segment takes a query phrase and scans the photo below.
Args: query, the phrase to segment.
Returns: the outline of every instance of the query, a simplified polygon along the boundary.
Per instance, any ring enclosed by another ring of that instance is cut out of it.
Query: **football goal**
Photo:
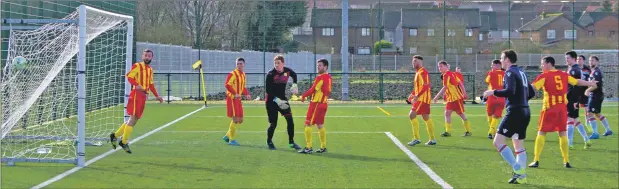
[[[132,66],[133,34],[133,17],[101,10],[81,4],[75,11],[61,19],[3,19],[4,27],[9,29],[7,56],[0,85],[1,117],[1,132],[2,162],[13,165],[18,162],[74,163],[78,166],[85,166],[86,145],[102,145],[113,130],[127,118],[124,111],[130,86],[125,80],[124,74]]]

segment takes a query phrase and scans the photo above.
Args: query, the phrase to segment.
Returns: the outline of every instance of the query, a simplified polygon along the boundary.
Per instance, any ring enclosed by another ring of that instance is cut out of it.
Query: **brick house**
[[[579,19],[577,23],[583,27],[587,31],[586,36],[591,37],[606,37],[612,40],[617,41],[618,32],[619,28],[619,18],[617,13],[611,12],[585,12]]]
[[[373,45],[379,38],[379,15],[383,12],[378,9],[349,9],[348,17],[349,21],[349,26],[348,35],[349,45],[348,50],[350,54],[371,54]],[[310,26],[312,27],[312,35],[315,35],[317,49],[319,53],[332,53],[339,54],[341,47],[341,40],[342,36],[341,27],[341,9],[314,9],[314,18],[311,22]]]
[[[446,13],[447,17],[446,22],[447,30],[443,30],[443,9],[403,9],[401,18],[403,33],[403,39],[404,43],[403,48],[404,54],[437,54],[442,51],[443,47],[442,43],[444,35],[446,39],[446,52],[452,54],[470,54],[478,52],[478,38],[480,31],[481,24],[480,19],[480,14],[478,9],[447,9]]]
[[[579,25],[575,24],[562,13],[558,13],[554,14],[544,14],[525,24],[517,30],[520,32],[521,38],[528,39],[534,42],[542,44],[547,44],[552,43],[563,40],[567,40],[578,39],[578,36],[583,36],[585,33],[585,29]],[[574,27],[576,31],[574,36],[573,32]]]

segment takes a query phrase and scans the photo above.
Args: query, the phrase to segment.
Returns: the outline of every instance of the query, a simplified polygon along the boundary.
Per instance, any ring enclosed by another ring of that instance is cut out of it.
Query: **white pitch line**
[[[415,163],[433,180],[444,188],[447,189],[453,189],[453,187],[446,182],[432,170],[424,163],[413,153],[403,144],[390,132],[385,132],[385,133],[396,145],[398,147]]]
[[[91,159],[85,163],[84,167],[76,167],[69,170],[54,177],[35,186],[31,188],[34,189],[39,189],[47,186],[66,177],[95,162],[109,155],[110,155],[116,151],[122,149],[120,148],[116,148],[118,149],[110,150],[108,151],[92,159]],[[155,129],[136,138],[128,142],[130,143],[134,143],[140,141],[140,140],[153,134],[178,122],[204,109],[205,107],[204,106],[200,108],[181,117]]]
[[[207,131],[193,130],[191,131],[160,131],[163,133],[224,133],[228,131]],[[329,134],[380,134],[385,133],[384,131],[368,132],[340,132],[337,131],[333,132],[326,132]],[[239,130],[241,131],[237,131],[237,133],[260,134],[262,134],[266,133],[266,129],[265,131],[245,131]],[[295,132],[295,134],[302,134],[305,132]],[[283,132],[276,132],[279,133],[287,133],[282,131]],[[319,132],[313,132],[315,134]]]

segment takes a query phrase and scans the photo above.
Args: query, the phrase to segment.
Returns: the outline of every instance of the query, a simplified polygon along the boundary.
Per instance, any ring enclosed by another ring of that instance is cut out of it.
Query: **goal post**
[[[4,24],[9,24],[8,50],[4,72],[0,85],[0,100],[3,104],[1,132],[2,161],[12,166],[17,162],[39,162],[74,163],[78,166],[85,166],[86,144],[100,144],[109,139],[108,135],[124,121],[128,119],[126,109],[130,87],[123,74],[129,71],[133,62],[133,17],[101,10],[80,4],[74,12],[61,19],[3,19]],[[31,30],[11,29],[13,24],[23,28],[25,24],[44,24]]]

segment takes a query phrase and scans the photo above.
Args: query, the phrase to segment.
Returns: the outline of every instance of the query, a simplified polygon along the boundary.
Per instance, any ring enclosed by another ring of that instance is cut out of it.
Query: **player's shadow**
[[[607,170],[598,169],[594,168],[586,167],[575,167],[570,169],[566,168],[554,168],[556,167],[550,168],[544,168],[540,167],[535,169],[545,169],[552,170],[560,172],[564,171],[568,171],[587,172],[593,172],[604,173],[613,174],[617,174],[617,171]],[[569,170],[566,170],[567,169]]]
[[[180,184],[182,182],[172,181],[168,178],[164,177],[159,177],[153,176],[147,172],[139,173],[135,173],[122,171],[119,169],[113,168],[107,169],[109,168],[88,167],[86,169],[94,170],[102,172],[109,172],[115,174],[113,175],[122,174],[134,176],[145,178],[148,178],[156,180],[164,180],[174,182],[176,182]]]
[[[476,147],[458,146],[451,146],[437,145],[434,147],[438,149],[451,150],[470,150],[474,151],[491,152],[496,152],[496,149],[491,146],[485,147]]]
[[[219,168],[201,167],[198,165],[190,165],[177,163],[173,164],[167,164],[151,162],[134,161],[130,161],[126,163],[137,165],[144,165],[162,167],[168,167],[171,169],[181,169],[194,170],[211,172],[216,173],[223,173],[221,172],[236,174],[249,174],[246,172],[240,171],[232,169]]]
[[[559,188],[564,189],[578,189],[578,187],[562,186],[547,185],[543,185],[537,184],[528,183],[523,185],[522,184],[523,188],[530,188],[528,187],[539,189],[555,189]]]
[[[400,162],[404,162],[408,163],[412,161],[411,160],[403,158],[385,158],[373,157],[363,156],[348,154],[335,153],[327,152],[328,153],[318,154],[316,153],[311,155],[318,155],[322,157],[332,158],[337,159],[354,160],[363,161],[386,162],[395,162],[399,161]]]

